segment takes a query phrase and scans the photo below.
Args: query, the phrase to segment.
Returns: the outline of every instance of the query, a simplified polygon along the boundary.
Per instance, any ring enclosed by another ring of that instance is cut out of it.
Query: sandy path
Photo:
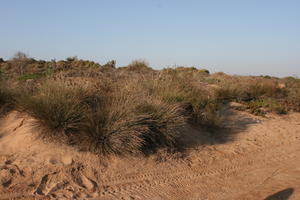
[[[295,113],[284,116],[269,115],[268,119],[254,117],[248,114],[239,112],[233,112],[227,116],[226,125],[234,135],[233,139],[220,144],[194,146],[185,155],[177,154],[170,156],[163,153],[157,156],[151,156],[147,158],[111,158],[107,160],[98,159],[95,155],[75,151],[74,149],[53,144],[46,144],[35,138],[30,130],[31,122],[26,116],[21,116],[17,113],[12,113],[0,122],[0,176],[1,180],[0,193],[0,199],[7,199],[11,198],[20,199],[109,199],[179,199],[226,199],[230,200],[251,199],[284,199],[295,200],[300,199],[300,113]],[[195,128],[188,131],[192,142],[203,141],[203,136]]]

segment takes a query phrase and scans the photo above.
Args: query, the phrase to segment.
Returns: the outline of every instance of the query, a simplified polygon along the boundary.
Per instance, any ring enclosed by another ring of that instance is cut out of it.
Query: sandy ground
[[[33,119],[16,112],[11,113],[0,121],[0,199],[97,199],[101,200],[118,199],[131,199],[140,200],[144,199],[159,200],[164,199],[177,200],[220,200],[264,199],[269,200],[300,200],[300,113],[293,113],[283,116],[269,115],[265,118],[256,117],[243,112],[228,110],[224,129],[219,131],[221,135],[231,136],[218,141],[207,138],[207,134],[199,129],[190,127],[186,128],[183,132],[188,151],[171,155],[163,152],[146,157],[122,158],[113,157],[104,159],[90,153],[80,152],[66,146],[55,144],[48,144],[38,139],[32,128]]]

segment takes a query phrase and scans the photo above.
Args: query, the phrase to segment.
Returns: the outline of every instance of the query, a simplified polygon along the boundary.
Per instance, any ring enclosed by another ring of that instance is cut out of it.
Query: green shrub
[[[43,76],[40,74],[25,74],[18,78],[18,80],[20,80],[25,81],[31,79],[37,79]]]

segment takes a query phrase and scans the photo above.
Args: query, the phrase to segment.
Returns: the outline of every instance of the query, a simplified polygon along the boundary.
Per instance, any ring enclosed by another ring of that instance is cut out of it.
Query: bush
[[[87,121],[83,129],[86,143],[82,146],[90,150],[102,154],[120,154],[122,155],[153,151],[158,148],[167,146],[172,148],[176,146],[177,128],[183,125],[184,118],[180,108],[175,106],[155,105],[151,104],[128,101],[128,97],[114,97],[110,102],[100,103],[95,110],[90,110]]]
[[[267,80],[263,81],[264,80],[256,80],[254,81],[249,83],[249,84],[247,87],[248,93],[250,94],[251,98],[256,99],[263,96],[270,97],[278,98],[283,97],[286,95],[286,92],[284,88],[280,88],[278,87],[276,82]]]
[[[46,132],[55,134],[58,136],[63,136],[62,133],[66,134],[75,132],[79,132],[81,122],[83,121],[83,113],[85,109],[85,105],[82,102],[82,96],[84,95],[84,91],[78,86],[77,88],[66,85],[61,82],[53,81],[47,81],[39,87],[31,91],[25,89],[23,90],[27,92],[24,95],[19,97],[18,101],[19,105],[21,105],[23,109],[35,118],[39,120],[39,125],[46,129]]]
[[[152,69],[148,64],[146,61],[140,60],[134,60],[136,61],[132,61],[127,67],[124,67],[122,68],[132,72],[143,72],[152,71]]]
[[[233,101],[233,100],[237,101],[241,100],[241,92],[238,87],[236,87],[232,85],[225,85],[225,86],[217,88],[215,91],[216,98],[220,101]]]
[[[95,84],[89,83],[87,87],[83,87],[84,84],[75,82],[66,83],[56,80],[48,81],[39,87],[32,90],[19,98],[19,103],[25,111],[38,120],[38,126],[43,128],[42,135],[61,141],[64,141],[77,146],[84,150],[93,151],[102,154],[128,154],[153,151],[157,148],[165,146],[172,148],[176,147],[177,128],[182,126],[185,120],[182,107],[175,104],[169,105],[155,99],[150,99],[144,96],[141,96],[133,90],[127,90],[122,92],[120,89],[112,91],[108,94],[107,87],[96,87],[103,82]]]
[[[272,111],[278,114],[286,114],[288,110],[287,110],[286,106],[273,99],[269,98],[270,99],[260,99],[251,101],[247,103],[248,107],[249,108],[251,113],[257,115],[265,115],[267,111]]]
[[[2,115],[6,113],[7,112],[12,109],[15,103],[15,95],[11,88],[10,88],[6,82],[2,80],[2,82],[0,79],[0,115]]]
[[[300,86],[292,88],[290,88],[287,96],[285,100],[288,107],[295,111],[300,112]]]
[[[76,138],[80,141],[80,147],[86,150],[96,152],[100,154],[119,154],[123,155],[131,153],[139,153],[143,143],[141,136],[141,133],[149,128],[145,124],[145,119],[141,118],[134,118],[128,114],[128,110],[120,110],[116,107],[114,107],[114,111],[109,109],[113,107],[106,107],[104,103],[99,103],[94,109],[90,109],[87,114],[87,119],[83,125],[82,133],[79,138]]]
[[[257,115],[263,115],[271,110],[282,115],[290,110],[300,111],[300,80],[294,77],[279,79],[272,77],[254,77],[232,76],[221,73],[210,74],[205,70],[199,70],[193,67],[186,67],[170,68],[162,70],[153,70],[143,61],[135,61],[123,68],[115,68],[115,60],[103,65],[94,62],[79,60],[75,57],[67,59],[67,61],[36,61],[21,53],[13,59],[1,64],[1,71],[6,77],[1,76],[0,93],[0,107],[7,108],[16,104],[21,111],[25,111],[39,121],[37,125],[42,128],[41,134],[61,142],[65,142],[86,151],[92,151],[102,155],[117,154],[122,155],[153,152],[162,147],[173,149],[178,147],[179,128],[188,123],[206,128],[214,129],[222,125],[221,106],[230,101],[235,101],[245,104],[250,112]],[[11,79],[10,85],[3,80]],[[33,81],[23,81],[21,80],[36,79]],[[11,85],[16,86],[12,91]]]
[[[161,100],[167,104],[180,104],[183,109],[184,109],[186,117],[188,118],[190,122],[201,124],[204,127],[215,127],[220,125],[221,119],[218,112],[218,107],[219,105],[214,95],[210,90],[210,88],[205,88],[200,85],[195,85],[189,78],[188,80],[180,77],[177,73],[168,73],[166,76],[163,71],[163,74],[158,75],[156,79],[150,80],[138,80],[133,84],[140,88],[138,91],[146,93],[145,96],[153,96]]]

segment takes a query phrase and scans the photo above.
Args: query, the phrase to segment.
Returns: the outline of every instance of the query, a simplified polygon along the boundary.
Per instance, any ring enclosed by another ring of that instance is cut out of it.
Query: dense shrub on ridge
[[[26,112],[36,119],[38,127],[42,128],[41,134],[46,137],[75,146],[82,150],[95,152],[102,155],[117,154],[125,155],[152,152],[161,147],[166,147],[173,149],[178,147],[179,129],[189,123],[199,125],[205,128],[215,128],[221,126],[222,122],[221,107],[228,102],[235,101],[245,104],[248,111],[257,115],[262,115],[270,111],[283,114],[291,110],[300,112],[300,82],[298,78],[292,77],[281,79],[267,76],[255,77],[232,76],[222,73],[215,73],[211,75],[208,70],[199,70],[194,67],[180,67],[155,70],[148,66],[146,62],[138,60],[133,62],[126,67],[115,68],[115,61],[111,61],[104,65],[71,57],[62,61],[38,61],[28,57],[24,54],[19,54],[14,58],[0,63],[1,78],[0,85],[0,109],[1,113],[15,107],[22,111]]]

